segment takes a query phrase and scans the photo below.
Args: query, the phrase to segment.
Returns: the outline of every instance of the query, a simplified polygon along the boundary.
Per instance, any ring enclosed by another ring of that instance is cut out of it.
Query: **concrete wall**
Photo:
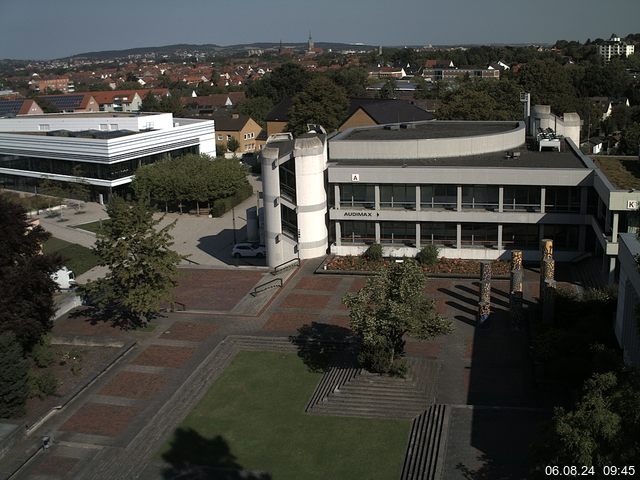
[[[640,273],[635,258],[640,252],[640,244],[634,234],[620,234],[620,249],[618,257],[620,264],[620,275],[618,291],[618,301],[615,325],[615,334],[622,349],[625,363],[633,366],[640,367],[640,335],[638,331],[638,322],[636,310],[640,300]]]
[[[502,152],[519,148],[525,143],[525,126],[524,122],[518,122],[517,127],[506,132],[496,134],[449,138],[407,139],[399,140],[338,140],[331,143],[331,158],[348,159],[403,159],[444,158],[462,156],[478,155],[486,153]]]
[[[106,112],[97,112],[93,114],[55,114],[33,115],[25,117],[5,118],[0,119],[0,132],[34,132],[43,131],[41,125],[48,125],[47,131],[60,130],[78,131],[85,130],[101,130],[101,125],[107,125],[106,130],[123,130],[140,131],[148,128],[159,129],[168,129],[173,127],[173,117],[171,113],[166,113],[135,115],[104,114]],[[117,128],[111,128],[110,125],[117,125]]]

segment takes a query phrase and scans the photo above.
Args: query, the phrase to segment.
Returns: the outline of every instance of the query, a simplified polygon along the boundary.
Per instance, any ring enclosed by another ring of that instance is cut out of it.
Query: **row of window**
[[[505,186],[503,190],[503,209],[510,210],[540,211],[541,203],[541,188],[532,186]],[[456,209],[458,201],[457,185],[420,185],[420,209]],[[497,210],[499,205],[499,186],[463,185],[461,203],[463,209]],[[546,187],[545,198],[545,210],[551,212],[580,212],[580,189],[575,187]],[[416,209],[416,185],[395,184],[393,185],[380,185],[380,208],[395,208]],[[340,207],[375,208],[375,186],[371,184],[340,184]]]
[[[555,248],[561,250],[578,250],[579,225],[502,224],[502,248],[536,249],[541,237],[540,226],[544,229],[544,237],[553,239]],[[467,223],[461,225],[461,247],[466,248],[498,248],[498,224]],[[453,223],[443,223],[425,222],[420,224],[420,245],[432,244],[443,247],[455,248],[457,244],[457,225]],[[416,246],[416,223],[400,222],[379,222],[380,228],[380,243],[384,244]],[[342,221],[339,226],[341,231],[340,238],[342,244],[367,244],[376,242],[375,222]]]
[[[4,168],[37,172],[45,174],[55,174],[107,180],[114,180],[133,175],[136,169],[144,165],[154,163],[164,158],[175,158],[190,153],[198,153],[198,146],[193,146],[175,150],[110,164],[102,164],[69,160],[65,160],[35,157],[0,154],[0,167]]]

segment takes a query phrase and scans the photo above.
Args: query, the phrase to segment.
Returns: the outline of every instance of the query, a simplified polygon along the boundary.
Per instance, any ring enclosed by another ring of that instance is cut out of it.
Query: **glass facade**
[[[433,244],[434,245],[446,247],[456,247],[457,237],[457,225],[453,223],[426,222],[420,224],[420,231],[421,245]]]
[[[462,209],[469,209],[497,210],[499,202],[499,190],[498,186],[465,185],[462,189]]]
[[[553,239],[554,249],[560,251],[566,250],[571,251],[578,251],[579,226],[575,225],[552,225],[544,224],[544,238],[548,238]]]
[[[498,242],[498,224],[471,223],[473,224],[466,223],[468,224],[462,224],[461,233],[461,240],[462,248],[497,248]]]
[[[104,164],[70,160],[65,160],[36,157],[0,154],[0,168],[23,170],[48,174],[56,174],[106,180],[115,180],[133,175],[136,169],[142,166],[154,163],[165,158],[174,158],[190,153],[198,153],[198,146],[193,146],[175,150],[110,164]]]
[[[341,227],[341,242],[345,244],[368,244],[375,243],[376,238],[375,233],[375,222],[360,221],[344,221],[340,223]]]
[[[380,208],[384,209],[387,208],[414,209],[416,205],[416,185],[396,184],[398,185],[380,185]]]
[[[380,222],[380,243],[385,244],[415,246],[416,238],[416,232],[415,223],[409,222]]]
[[[580,213],[580,187],[547,187],[545,193],[545,211],[548,212],[573,213]]]
[[[504,211],[517,211],[540,212],[541,202],[541,189],[537,186],[504,186]]]
[[[375,208],[375,190],[374,185],[366,184],[340,184],[340,203],[341,207],[352,207]]]
[[[298,232],[297,215],[295,211],[281,204],[281,212],[282,230],[285,235],[297,241],[298,236]]]
[[[508,249],[538,250],[539,246],[539,229],[537,224],[504,224],[502,239],[503,248]]]
[[[421,209],[456,209],[457,205],[457,189],[456,185],[421,185]]]
[[[294,202],[296,201],[296,189],[295,166],[295,161],[292,160],[279,165],[280,191],[282,197]]]

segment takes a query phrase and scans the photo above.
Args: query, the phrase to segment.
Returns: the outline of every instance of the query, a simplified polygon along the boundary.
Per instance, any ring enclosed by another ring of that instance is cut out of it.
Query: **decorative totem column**
[[[491,292],[491,263],[488,261],[484,261],[480,263],[480,276],[481,278],[479,294],[478,320],[480,325],[484,323],[489,318],[491,311],[490,304]]]
[[[554,278],[555,272],[555,263],[553,257],[553,241],[550,239],[542,239],[541,246],[542,255],[540,273],[540,298],[542,313],[542,318],[545,323],[553,323],[556,283]]]
[[[523,263],[522,250],[512,250],[511,255],[510,299],[510,310],[511,328],[518,330],[522,327],[523,311]]]

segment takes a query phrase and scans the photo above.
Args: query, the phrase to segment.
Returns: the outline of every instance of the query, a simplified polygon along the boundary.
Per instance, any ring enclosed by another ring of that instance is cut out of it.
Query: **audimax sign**
[[[343,217],[374,217],[374,213],[376,217],[379,217],[379,213],[373,212],[363,211],[345,211],[347,212],[343,212]]]

